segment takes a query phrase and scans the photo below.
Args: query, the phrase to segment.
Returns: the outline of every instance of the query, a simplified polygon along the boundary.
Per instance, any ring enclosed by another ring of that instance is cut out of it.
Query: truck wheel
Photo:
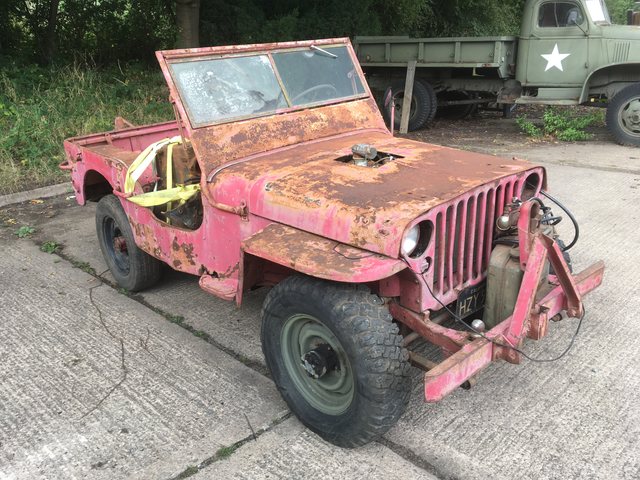
[[[640,82],[626,87],[615,95],[607,108],[606,121],[608,128],[618,143],[623,145],[640,146]]]
[[[118,199],[113,195],[107,195],[98,202],[96,213],[96,224],[97,234],[101,250],[110,271],[119,285],[128,290],[134,292],[150,287],[160,279],[161,272],[160,268],[161,262],[140,249],[136,246],[129,221]]]
[[[274,381],[284,399],[303,424],[333,444],[349,448],[366,444],[386,432],[402,414],[409,400],[410,388],[408,353],[402,346],[402,338],[382,300],[365,287],[334,283],[301,276],[294,276],[286,279],[271,290],[263,306],[261,335],[263,352]]]
[[[428,83],[420,80],[415,80],[414,84],[409,121],[408,130],[413,131],[421,128],[434,119],[437,109],[437,98],[432,86]],[[405,81],[397,81],[392,84],[393,100],[393,104],[395,104],[394,126],[395,130],[400,128],[404,95]],[[388,106],[384,110],[387,122],[389,122],[391,117],[391,101]]]

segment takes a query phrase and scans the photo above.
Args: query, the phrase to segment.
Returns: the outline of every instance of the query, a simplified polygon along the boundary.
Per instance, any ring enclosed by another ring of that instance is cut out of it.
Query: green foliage
[[[72,266],[81,270],[84,272],[89,274],[95,276],[97,275],[95,270],[88,262],[84,262],[72,259],[71,260]]]
[[[15,234],[20,238],[25,238],[30,237],[34,232],[35,234],[35,230],[33,227],[29,226],[21,226],[16,230]]]
[[[528,136],[536,138],[544,135],[556,138],[562,141],[584,141],[590,139],[593,135],[585,131],[586,128],[595,124],[604,122],[603,116],[603,112],[599,111],[585,115],[578,115],[570,111],[561,111],[549,106],[545,111],[542,118],[542,128],[536,125],[524,116],[518,117],[516,121],[523,132]]]
[[[506,2],[499,0],[430,0],[428,9],[425,13],[418,33],[422,36],[430,37],[441,36],[475,36],[498,35],[514,35],[519,32],[522,13],[526,0],[517,0]]]
[[[52,42],[48,35],[50,8],[53,0],[3,0],[0,10],[0,45],[4,50],[28,59],[35,59],[49,64],[48,54],[50,49],[60,57],[68,60],[89,58],[99,63],[136,59],[153,60],[153,50],[171,47],[175,39],[175,21],[171,1],[159,0],[103,0],[97,1],[75,0],[63,0],[59,1],[55,34]]]
[[[525,0],[504,1],[500,0],[360,0],[269,0],[201,0],[200,17],[200,36],[202,45],[214,45],[360,35],[398,35],[409,34],[419,36],[504,35],[518,33]],[[153,62],[153,52],[159,49],[172,48],[176,41],[175,2],[171,0],[60,0],[52,51],[58,59],[91,59],[99,64],[136,59]],[[0,48],[5,52],[47,62],[50,42],[48,32],[51,0],[3,0],[0,4]],[[626,23],[626,12],[635,0],[606,0],[615,23]]]
[[[237,442],[236,444],[229,446],[222,447],[218,449],[215,455],[216,459],[226,459],[230,457],[240,446]]]
[[[266,42],[359,35],[407,34],[419,29],[426,11],[425,4],[422,0],[354,0],[347,2],[340,0],[284,0],[265,2],[258,0],[215,0],[202,2],[200,14],[201,22],[200,38],[203,45]]]
[[[527,119],[526,114],[521,116],[517,117],[516,122],[520,128],[527,136],[536,138],[542,136],[542,130],[538,127],[532,122]]]
[[[55,253],[59,251],[61,246],[57,242],[53,241],[46,241],[48,242],[45,242],[40,246],[40,250],[47,253],[51,254]]]
[[[632,8],[636,0],[606,0],[606,3],[611,15],[613,23],[620,24],[627,24],[627,11]]]
[[[32,188],[64,177],[56,166],[64,160],[63,139],[73,136],[111,130],[114,118],[119,115],[137,124],[151,123],[173,118],[173,114],[167,99],[168,93],[159,69],[152,71],[135,64],[103,69],[87,66],[73,65],[46,69],[32,65],[26,66],[6,61],[0,70],[0,137],[0,193],[7,193],[22,188]]]

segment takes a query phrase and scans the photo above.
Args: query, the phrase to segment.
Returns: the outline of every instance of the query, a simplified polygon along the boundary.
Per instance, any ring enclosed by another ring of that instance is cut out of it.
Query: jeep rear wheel
[[[402,346],[402,338],[382,300],[364,287],[336,284],[303,276],[293,276],[278,284],[268,295],[264,304],[261,336],[264,355],[276,385],[291,409],[305,425],[331,443],[343,447],[355,447],[369,442],[386,432],[397,420],[403,412],[409,399],[410,387],[408,353]]]
[[[624,88],[614,96],[607,109],[606,120],[607,126],[617,142],[623,145],[640,146],[640,84],[634,84]]]
[[[96,229],[101,250],[108,267],[116,281],[121,287],[133,292],[150,287],[160,279],[161,272],[160,268],[161,262],[137,247],[128,219],[118,199],[113,195],[107,195],[98,202],[96,213]]]

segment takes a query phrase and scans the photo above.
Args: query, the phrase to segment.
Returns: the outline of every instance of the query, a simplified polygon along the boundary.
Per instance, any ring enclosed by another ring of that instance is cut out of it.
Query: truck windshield
[[[240,119],[257,117],[276,113],[282,109],[313,106],[360,97],[366,93],[346,46],[329,46],[321,48],[314,46],[310,48],[234,57],[201,57],[193,59],[180,59],[169,63],[170,71],[192,125],[198,127]]]
[[[589,14],[591,18],[594,23],[605,24],[610,24],[611,22],[610,16],[606,5],[603,0],[586,0],[586,4]]]

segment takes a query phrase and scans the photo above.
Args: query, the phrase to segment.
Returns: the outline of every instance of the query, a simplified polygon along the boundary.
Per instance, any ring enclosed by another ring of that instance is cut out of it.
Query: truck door
[[[551,0],[538,4],[533,16],[534,23],[528,45],[526,84],[530,86],[557,88],[572,88],[581,87],[587,76],[588,46],[588,22],[586,14],[580,3],[570,0],[555,1]],[[560,92],[555,91],[553,96],[563,97]]]

